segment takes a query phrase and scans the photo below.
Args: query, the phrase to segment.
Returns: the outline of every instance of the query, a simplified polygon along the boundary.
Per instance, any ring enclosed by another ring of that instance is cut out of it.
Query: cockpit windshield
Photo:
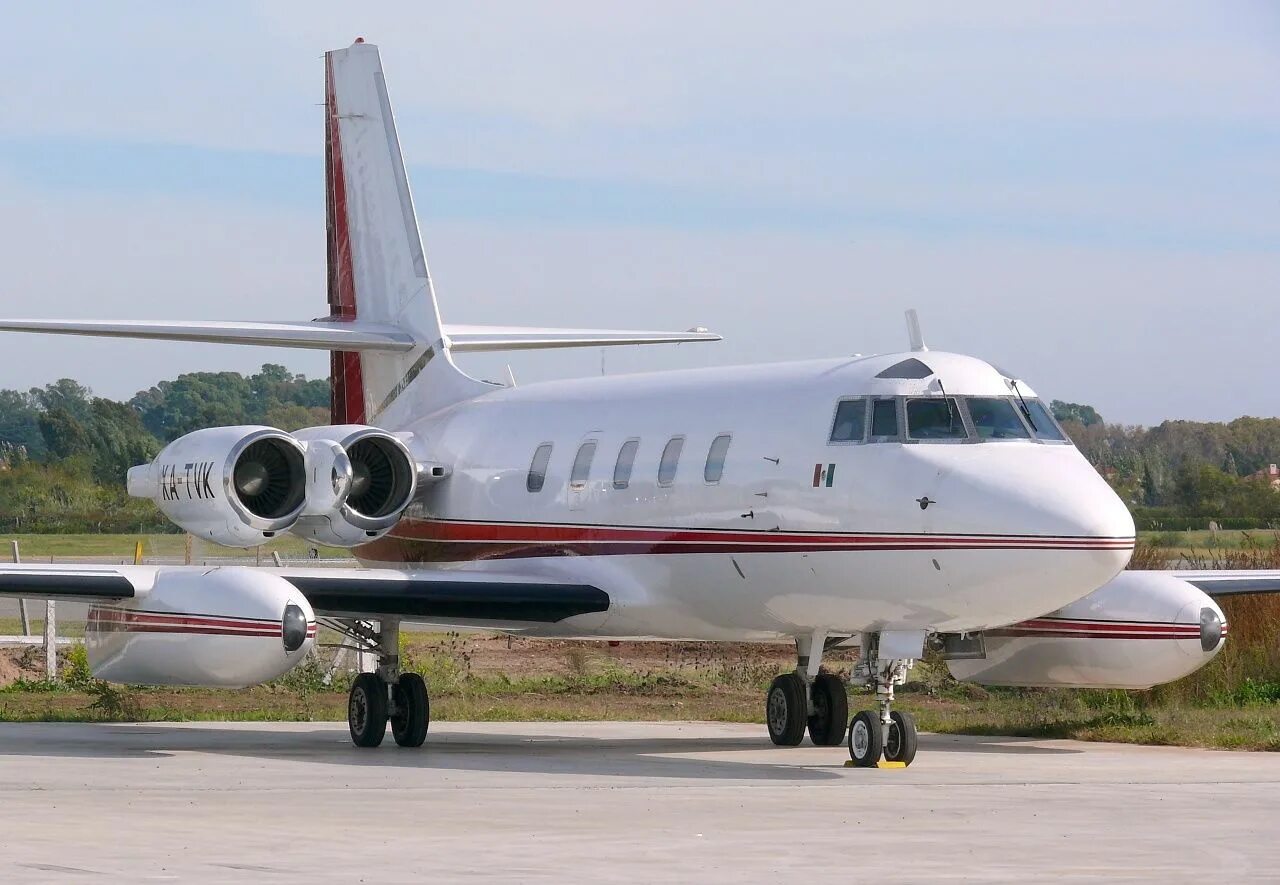
[[[1040,399],[1006,396],[946,396],[870,397],[846,396],[837,403],[833,421],[829,428],[829,443],[916,443],[939,442],[1038,441],[1048,443],[1071,443]]]
[[[1026,427],[1020,419],[1012,402],[1004,398],[987,398],[971,397],[966,400],[977,436],[982,440],[995,439],[1027,439],[1030,435]]]
[[[968,434],[956,400],[950,397],[941,398],[912,398],[907,400],[906,410],[908,433],[909,438],[915,440],[940,440],[949,439],[964,440]]]
[[[1037,438],[1050,440],[1065,441],[1066,438],[1044,405],[1040,400],[1025,400],[1026,410],[1026,416]]]

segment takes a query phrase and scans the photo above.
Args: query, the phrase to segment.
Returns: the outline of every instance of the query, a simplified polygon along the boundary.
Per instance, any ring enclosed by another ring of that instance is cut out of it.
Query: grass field
[[[19,535],[0,535],[0,557],[8,557],[12,540],[18,542],[20,554],[24,559],[41,560],[82,557],[118,557],[132,562],[137,542],[142,541],[144,557],[151,556],[176,557],[184,556],[186,536],[182,534],[122,535],[77,534],[55,535]],[[255,556],[255,550],[260,549],[262,559],[269,562],[272,552],[279,552],[282,558],[306,559],[310,545],[302,539],[287,535],[259,548],[238,550],[200,541],[193,541],[193,560],[198,562],[201,556],[220,557],[240,555],[250,557]],[[334,548],[318,547],[321,558],[350,557],[349,551]]]
[[[407,666],[422,672],[431,687],[434,718],[468,720],[692,719],[762,722],[764,690],[774,674],[794,667],[793,650],[783,645],[724,645],[689,643],[583,643],[490,636],[405,632]],[[990,690],[954,682],[940,662],[923,661],[900,696],[900,706],[916,714],[920,727],[928,731],[1070,738],[1280,751],[1280,597],[1241,597],[1224,600],[1232,637],[1213,663],[1184,680],[1149,691]],[[0,720],[342,720],[345,716],[347,674],[326,685],[318,657],[275,683],[244,690],[112,688],[91,680],[82,663],[64,669],[70,680],[60,684],[44,683],[40,648],[0,650]],[[1190,562],[1213,568],[1280,568],[1280,542],[1244,532],[1233,546],[1199,547],[1205,533],[1184,533]],[[133,536],[63,536],[20,538],[25,559],[85,555],[133,557]],[[1182,555],[1177,547],[1147,543],[1135,553],[1135,567],[1160,568]],[[156,556],[182,556],[183,535],[145,537],[144,553]],[[306,547],[286,538],[271,546],[290,558],[304,557]],[[832,670],[848,670],[852,652],[827,657]],[[60,635],[82,635],[84,626],[64,621]],[[18,633],[17,620],[0,618],[0,633]],[[870,698],[854,696],[850,707],[871,706]],[[193,558],[221,549],[199,544]]]
[[[511,639],[497,636],[408,633],[403,651],[407,666],[424,674],[432,691],[432,716],[439,720],[707,720],[763,723],[763,697],[771,676],[795,666],[787,646],[712,645],[692,643],[623,643],[616,648],[597,643]],[[1149,692],[986,689],[953,681],[940,662],[922,661],[899,696],[899,708],[912,711],[925,731],[1084,739],[1260,750],[1280,750],[1280,684],[1266,683],[1246,692],[1218,690],[1222,672]],[[108,687],[90,680],[82,662],[64,668],[68,683],[48,684],[40,680],[40,649],[11,652],[12,663],[20,664],[18,680],[0,690],[0,721],[344,720],[348,674],[339,674],[327,685],[319,657],[273,683],[243,690]],[[869,694],[851,695],[851,710],[872,706]],[[853,657],[847,652],[832,659],[832,669],[847,670]],[[1223,672],[1239,663],[1227,660]]]

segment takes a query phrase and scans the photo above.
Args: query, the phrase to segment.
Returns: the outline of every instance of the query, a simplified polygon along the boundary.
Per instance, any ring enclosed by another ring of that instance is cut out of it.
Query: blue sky
[[[446,321],[685,328],[698,322],[725,333],[724,344],[608,353],[606,372],[893,350],[903,345],[901,310],[918,307],[931,345],[983,355],[1022,373],[1045,395],[1094,403],[1109,419],[1130,422],[1277,413],[1272,362],[1280,327],[1280,7],[1267,3],[1093,5],[1044,9],[1020,3],[944,3],[906,10],[836,2],[777,7],[715,1],[695,5],[469,4],[459,10],[390,3],[354,13],[342,3],[227,3],[210,10],[134,2],[99,9],[58,2],[11,13],[12,75],[0,79],[0,259],[8,270],[0,297],[3,315],[290,319],[324,312],[320,53],[362,35],[380,44]],[[323,358],[294,352],[5,336],[0,345],[10,356],[0,386],[25,387],[69,374],[120,397],[184,369],[250,368],[268,359],[322,374]],[[601,371],[601,353],[511,356],[520,381]],[[478,374],[500,374],[501,359],[477,360]]]

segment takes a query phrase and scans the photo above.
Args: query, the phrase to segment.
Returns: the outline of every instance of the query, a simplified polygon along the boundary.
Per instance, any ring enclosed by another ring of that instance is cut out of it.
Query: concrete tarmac
[[[0,882],[113,881],[398,882],[476,879],[544,882],[757,881],[1073,881],[1088,880],[1236,881],[1280,878],[1280,755],[977,737],[922,736],[920,753],[910,770],[847,770],[843,748],[774,748],[758,725],[686,723],[435,723],[421,750],[353,748],[341,723],[124,725],[2,724],[0,734]]]

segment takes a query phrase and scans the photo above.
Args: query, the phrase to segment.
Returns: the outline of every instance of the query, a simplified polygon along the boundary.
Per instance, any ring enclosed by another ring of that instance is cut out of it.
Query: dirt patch
[[[795,667],[795,649],[788,644],[633,641],[614,642],[535,639],[483,634],[443,634],[409,633],[407,641],[411,655],[445,655],[459,662],[469,674],[477,676],[505,675],[510,678],[545,675],[577,675],[612,668],[642,673],[676,671],[697,673],[737,666],[750,666],[782,670]],[[857,658],[856,648],[833,650],[824,656],[824,666],[845,670]]]
[[[7,686],[20,679],[35,680],[44,679],[45,669],[43,661],[43,649],[34,646],[0,648],[0,687]]]

